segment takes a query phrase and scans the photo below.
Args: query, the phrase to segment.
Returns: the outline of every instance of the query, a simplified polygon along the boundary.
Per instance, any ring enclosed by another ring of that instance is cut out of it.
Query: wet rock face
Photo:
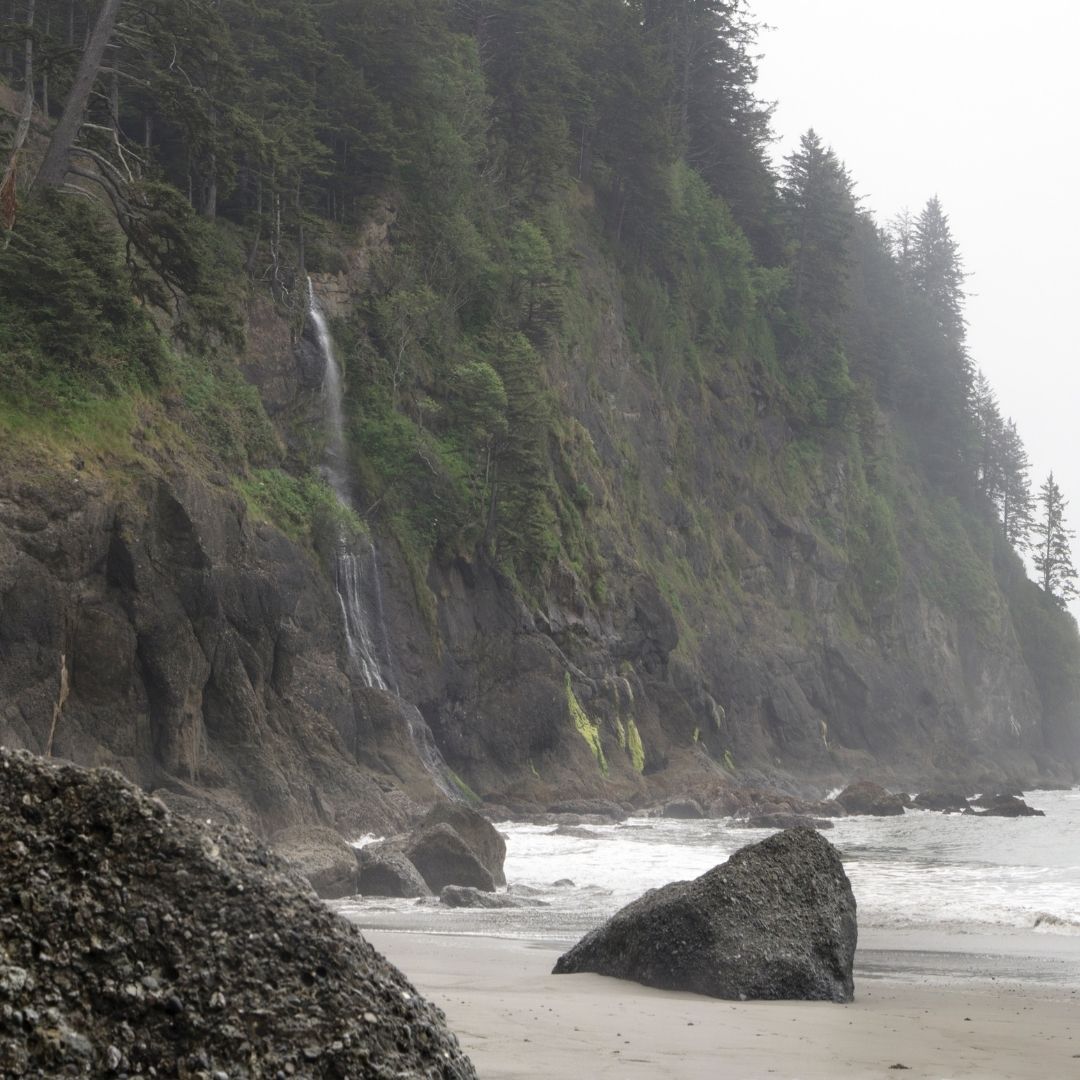
[[[905,799],[901,796],[892,794],[879,785],[868,781],[861,781],[850,785],[837,796],[837,801],[849,815],[896,816],[904,813]]]
[[[930,791],[928,792],[921,792],[913,799],[914,808],[947,813],[962,813],[970,809],[966,796],[953,792]]]
[[[491,874],[471,848],[450,825],[440,823],[423,829],[409,841],[404,854],[417,869],[430,889],[437,894],[447,885],[457,885],[471,887],[488,892],[495,892],[496,886]]]
[[[492,893],[466,887],[449,885],[443,888],[440,894],[440,901],[443,905],[453,908],[512,909],[546,907],[547,903],[536,899],[516,896],[505,893]]]
[[[361,847],[356,856],[359,867],[359,893],[369,896],[400,898],[416,898],[432,896],[431,891],[417,869],[394,843],[386,841]]]
[[[424,1077],[430,1080],[466,1080],[476,1075],[441,1015],[349,925],[322,905],[286,864],[242,829],[206,827],[172,813],[111,772],[56,767],[23,753],[0,750],[0,1076],[141,1075],[248,1078],[288,1075],[322,1078]]]
[[[978,812],[983,816],[1012,817],[1045,816],[1045,812],[1032,807],[1019,797],[1007,794],[982,796],[972,804],[981,808]]]
[[[701,805],[695,800],[691,798],[672,800],[665,804],[662,810],[662,817],[679,820],[698,820],[704,818],[706,814]]]
[[[856,904],[837,851],[814,830],[792,829],[740,850],[726,862],[691,882],[679,882],[648,892],[584,938],[556,963],[555,974],[590,972],[636,981],[653,987],[694,992],[727,999],[788,999],[850,1002],[853,998],[852,967],[857,937]]]
[[[300,548],[250,515],[241,499],[227,488],[181,472],[167,478],[136,478],[120,497],[88,474],[36,474],[21,482],[19,468],[0,468],[0,743],[85,764],[108,764],[143,786],[160,787],[199,806],[199,817],[233,818],[268,835],[298,824],[328,824],[347,834],[400,829],[417,807],[409,797],[374,784],[359,752],[376,761],[384,748],[400,744],[399,734],[371,730],[341,663],[344,644],[332,585]],[[395,770],[425,802],[435,791],[414,754]]]
[[[343,838],[331,829],[314,826],[296,826],[275,835],[272,841],[273,849],[288,861],[310,884],[321,899],[336,899],[358,893],[358,867],[355,851]]]
[[[442,823],[449,825],[466,843],[489,873],[497,886],[506,885],[504,866],[506,854],[506,844],[503,837],[488,820],[476,811],[461,803],[439,802],[430,810],[421,823],[421,828]]]

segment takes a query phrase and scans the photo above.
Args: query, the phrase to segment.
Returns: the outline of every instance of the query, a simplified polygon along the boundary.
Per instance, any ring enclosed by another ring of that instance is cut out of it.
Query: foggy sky
[[[758,18],[768,26],[760,35],[760,95],[779,104],[774,115],[778,158],[792,151],[800,134],[812,125],[848,166],[866,205],[883,224],[904,206],[917,212],[932,194],[941,197],[967,269],[969,344],[974,360],[996,388],[1003,416],[1015,418],[1032,460],[1032,484],[1036,492],[1051,467],[1071,505],[1067,513],[1072,528],[1080,528],[1080,335],[1077,292],[1080,275],[1080,148],[1077,144],[1076,108],[1080,102],[1080,66],[1076,61],[1080,7],[1064,0],[1036,0],[1020,7],[981,0],[913,0],[889,5],[859,0],[749,0]],[[1073,540],[1074,558],[1080,561],[1080,540]]]

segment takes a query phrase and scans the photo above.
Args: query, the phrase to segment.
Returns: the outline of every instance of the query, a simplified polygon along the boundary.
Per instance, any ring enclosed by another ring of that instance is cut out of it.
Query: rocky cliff
[[[1019,555],[1025,533],[1003,521],[1005,450],[1011,454],[1010,506],[1029,495],[1021,444],[975,376],[964,334],[962,265],[941,204],[934,198],[903,237],[877,226],[836,154],[810,131],[779,173],[767,156],[769,109],[755,97],[755,24],[745,5],[586,3],[561,7],[503,1],[319,4],[297,0],[254,22],[245,4],[203,5],[199,24],[148,22],[143,49],[117,36],[113,69],[140,73],[91,96],[67,185],[32,183],[72,72],[56,70],[7,181],[0,263],[0,743],[84,764],[111,764],[175,805],[276,831],[294,825],[330,825],[345,833],[395,829],[439,792],[505,803],[601,796],[626,802],[768,781],[821,786],[860,776],[927,786],[1072,777],[1080,752],[1080,639],[1062,598],[1027,581]],[[28,72],[14,47],[0,58],[0,137],[15,129]],[[40,3],[25,42],[90,39],[91,7],[52,20]],[[175,86],[179,71],[204,73],[206,85]]]
[[[238,489],[235,478],[168,443],[155,413],[131,425],[134,453],[83,455],[76,445],[45,451],[24,438],[8,442],[0,486],[0,742],[87,764],[109,764],[187,808],[234,817],[272,831],[296,822],[323,822],[352,833],[396,826],[441,783],[500,801],[600,794],[641,800],[688,787],[754,782],[764,773],[829,783],[858,772],[918,782],[956,777],[1070,775],[1076,697],[1049,700],[1013,597],[1032,589],[1010,552],[978,549],[961,524],[946,539],[960,550],[942,554],[940,514],[918,477],[908,473],[894,497],[908,515],[897,527],[888,583],[863,580],[876,564],[859,531],[859,492],[847,446],[829,446],[806,468],[792,466],[796,436],[783,417],[766,369],[742,364],[663,388],[630,343],[614,274],[584,248],[593,265],[587,330],[571,348],[552,350],[545,378],[562,414],[563,445],[552,450],[589,497],[582,515],[604,570],[602,595],[585,591],[582,574],[567,566],[531,595],[482,555],[431,558],[420,579],[377,505],[367,516],[380,558],[362,601],[371,610],[378,586],[380,656],[389,689],[373,688],[350,667],[345,622],[326,550],[291,535]],[[299,336],[263,301],[251,306],[243,373],[257,386],[283,445],[294,447],[322,423],[318,347],[310,326]],[[364,275],[319,279],[342,327],[363,299]],[[973,598],[948,593],[948,575],[973,574]],[[435,776],[423,745],[432,737],[449,769]],[[357,479],[356,506],[372,502]]]

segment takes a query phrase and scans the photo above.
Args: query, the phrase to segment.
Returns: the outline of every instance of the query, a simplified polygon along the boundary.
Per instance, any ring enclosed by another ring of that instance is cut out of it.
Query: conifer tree
[[[1007,540],[1018,551],[1025,550],[1029,545],[1033,521],[1033,502],[1030,487],[1029,472],[1030,464],[1027,452],[1014,421],[1010,419],[1003,426],[999,451],[1001,483],[998,499],[998,507],[1003,529]]]
[[[963,312],[965,275],[958,246],[952,234],[948,217],[945,213],[939,199],[935,196],[929,200],[914,225],[913,275],[917,288],[928,301],[942,332],[958,347],[962,347],[966,334],[966,325]]]
[[[1068,505],[1051,472],[1040,490],[1038,500],[1042,508],[1041,514],[1033,529],[1035,540],[1033,562],[1042,588],[1062,609],[1072,599],[1079,595],[1076,587],[1077,573],[1072,561],[1071,543],[1074,533],[1065,526],[1065,511]]]
[[[1003,478],[1001,455],[1004,431],[1004,424],[993,388],[983,373],[979,372],[975,378],[972,394],[972,411],[975,428],[976,449],[974,462],[976,483],[980,492],[997,505],[1002,494]]]
[[[850,176],[833,150],[825,145],[811,128],[801,139],[799,149],[786,158],[781,189],[792,240],[792,297],[794,309],[816,330],[824,330],[833,324],[846,305],[848,280],[852,261],[851,245],[855,222],[856,201]]]

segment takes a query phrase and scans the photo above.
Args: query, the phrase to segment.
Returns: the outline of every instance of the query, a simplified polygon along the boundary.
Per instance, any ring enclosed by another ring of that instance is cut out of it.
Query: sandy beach
[[[1075,938],[1032,934],[993,939],[940,937],[916,933],[864,934],[856,967],[856,1002],[847,1006],[819,1003],[735,1003],[645,988],[632,983],[590,975],[554,976],[549,974],[562,945],[508,939],[371,931],[365,935],[442,1009],[484,1080],[527,1078],[722,1080],[826,1080],[904,1076],[917,1080],[955,1080],[960,1077],[1047,1080],[1080,1075],[1080,945]]]

